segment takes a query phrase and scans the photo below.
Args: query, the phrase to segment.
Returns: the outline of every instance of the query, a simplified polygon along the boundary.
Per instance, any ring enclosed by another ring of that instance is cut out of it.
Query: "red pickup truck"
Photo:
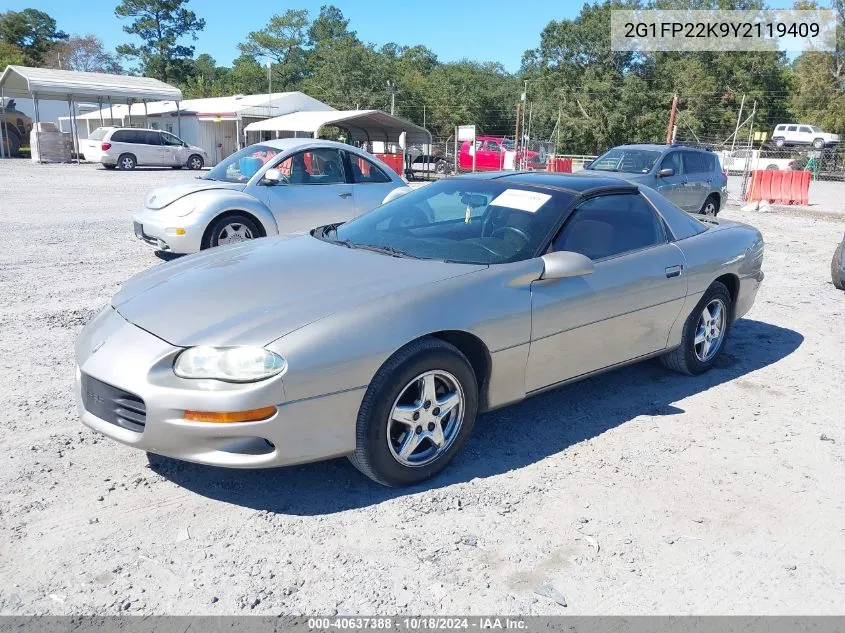
[[[513,152],[515,146],[513,140],[502,137],[486,136],[477,136],[475,142],[475,167],[477,171],[484,171],[508,169],[513,169],[519,166],[522,157],[525,156],[528,169],[544,170],[546,166],[539,152],[532,150],[520,151],[515,157],[515,164],[507,161],[505,156],[506,152]],[[460,147],[459,156],[459,166],[462,171],[471,171],[473,167],[473,157],[470,149],[471,141],[464,141]]]

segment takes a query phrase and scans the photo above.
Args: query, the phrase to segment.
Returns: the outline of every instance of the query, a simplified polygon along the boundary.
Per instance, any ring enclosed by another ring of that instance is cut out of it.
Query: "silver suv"
[[[715,216],[727,199],[727,175],[722,169],[716,154],[708,150],[682,145],[632,144],[614,147],[596,159],[585,168],[586,172],[611,172],[624,179],[653,188],[687,212]]]

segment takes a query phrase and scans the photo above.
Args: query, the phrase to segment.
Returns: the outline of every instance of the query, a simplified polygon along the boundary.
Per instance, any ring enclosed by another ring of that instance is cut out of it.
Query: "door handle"
[[[337,195],[342,198],[347,198],[351,196],[353,194],[350,192],[342,192]]]
[[[665,268],[665,277],[670,278],[681,276],[683,268],[683,265],[678,265]]]

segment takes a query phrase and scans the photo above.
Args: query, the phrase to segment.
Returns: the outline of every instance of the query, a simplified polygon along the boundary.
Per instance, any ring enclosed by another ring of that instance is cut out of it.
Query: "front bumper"
[[[350,453],[354,450],[357,413],[364,394],[363,388],[285,403],[283,377],[279,376],[257,383],[233,384],[210,380],[187,380],[176,377],[172,370],[173,359],[182,350],[127,322],[113,308],[107,308],[84,328],[77,341],[75,389],[78,410],[85,425],[117,441],[145,451],[201,464],[239,468],[259,468],[289,465],[329,458]],[[133,407],[135,423],[121,425],[93,413],[90,408],[100,412],[109,407],[102,390],[97,392],[89,386],[96,381],[136,397],[143,404]],[[277,413],[263,421],[229,424],[192,422],[184,419],[184,410],[217,411],[241,411],[276,405]],[[100,400],[98,406],[92,406],[92,398]],[[83,393],[83,382],[89,391]]]
[[[180,217],[170,213],[166,209],[158,210],[145,209],[133,216],[133,229],[137,238],[156,249],[177,254],[185,254],[197,252],[201,249],[202,240],[207,224],[196,211],[184,217]],[[178,233],[184,231],[183,235]]]

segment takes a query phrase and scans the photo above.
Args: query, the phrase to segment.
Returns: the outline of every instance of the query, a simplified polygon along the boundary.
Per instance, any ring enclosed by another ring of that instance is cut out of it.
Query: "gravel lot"
[[[133,273],[163,263],[132,235],[130,215],[151,187],[192,176],[174,171],[109,172],[89,165],[36,166],[26,161],[0,161],[0,362],[3,370],[0,399],[0,614],[29,614],[456,613],[561,614],[816,614],[845,613],[845,395],[845,296],[830,284],[829,261],[845,227],[841,218],[806,212],[723,213],[758,226],[766,238],[765,281],[753,311],[737,324],[717,369],[696,379],[673,374],[650,362],[585,381],[481,417],[466,450],[441,477],[413,490],[387,490],[367,481],[344,460],[266,471],[226,471],[165,460],[151,469],[144,454],[97,436],[79,423],[72,398],[73,341],[81,327]],[[546,583],[565,596],[566,607],[534,592]]]

